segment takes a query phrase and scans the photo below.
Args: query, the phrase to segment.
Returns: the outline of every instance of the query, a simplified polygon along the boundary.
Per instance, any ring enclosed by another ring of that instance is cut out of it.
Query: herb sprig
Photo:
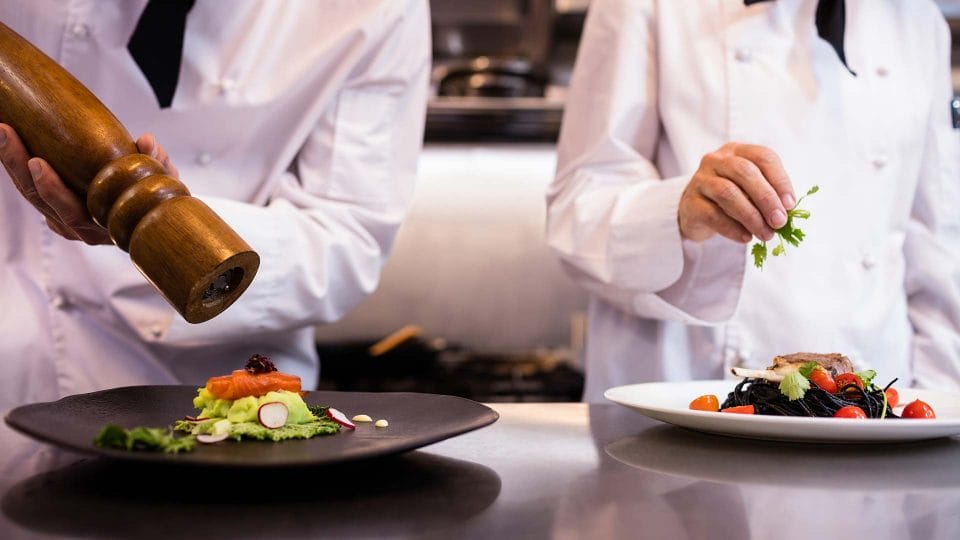
[[[108,424],[103,428],[94,441],[97,446],[127,450],[138,450],[159,451],[170,453],[189,452],[196,446],[196,439],[193,435],[181,437],[174,436],[173,431],[168,428],[158,428],[136,427],[128,430],[113,424]]]
[[[805,236],[804,232],[794,224],[794,219],[808,219],[810,216],[810,211],[798,207],[804,198],[817,192],[820,188],[815,185],[809,189],[807,193],[798,200],[794,207],[788,210],[786,223],[781,227],[774,231],[779,238],[779,243],[772,249],[772,256],[780,256],[786,252],[786,243],[797,248]],[[761,270],[768,255],[768,249],[765,240],[752,245],[751,252],[754,259],[754,265]]]

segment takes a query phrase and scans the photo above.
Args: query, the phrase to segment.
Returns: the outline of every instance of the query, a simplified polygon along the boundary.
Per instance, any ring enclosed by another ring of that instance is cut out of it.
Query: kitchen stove
[[[426,142],[469,142],[502,141],[555,142],[559,133],[566,88],[583,20],[583,11],[559,11],[550,0],[445,0],[432,2],[434,61],[431,98],[428,104],[425,138]]]

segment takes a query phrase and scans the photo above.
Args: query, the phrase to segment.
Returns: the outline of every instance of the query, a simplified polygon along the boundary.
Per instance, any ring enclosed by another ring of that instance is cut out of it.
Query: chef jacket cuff
[[[680,278],[683,268],[683,255],[680,245],[681,238],[677,218],[680,198],[689,180],[689,176],[664,179],[660,181],[639,183],[623,194],[612,212],[610,234],[610,280],[629,290],[650,292],[664,289]]]
[[[701,243],[682,239],[683,269],[679,278],[676,282],[658,293],[659,297],[698,322],[707,324],[724,322],[730,319],[736,310],[742,288],[746,264],[746,246],[717,235]]]

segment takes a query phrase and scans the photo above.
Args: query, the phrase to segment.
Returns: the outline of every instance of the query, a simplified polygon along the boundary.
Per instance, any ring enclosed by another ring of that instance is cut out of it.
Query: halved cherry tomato
[[[755,410],[754,405],[745,405],[741,406],[737,406],[725,408],[719,412],[725,413],[748,414],[755,414]]]
[[[861,392],[864,388],[863,381],[855,373],[849,372],[847,373],[843,373],[836,376],[835,381],[839,391],[851,385],[855,385]]]
[[[905,406],[901,416],[904,418],[917,419],[935,419],[936,417],[932,408],[926,403],[920,400],[915,400]]]
[[[823,390],[829,393],[833,394],[837,393],[838,389],[837,383],[830,374],[830,373],[821,367],[818,367],[813,370],[809,377],[810,381]]]
[[[691,410],[697,410],[715,412],[719,411],[719,401],[717,396],[711,394],[699,396],[688,405]]]
[[[892,408],[897,406],[899,402],[899,395],[896,389],[891,387],[885,390],[887,401],[888,406]]]
[[[866,419],[867,415],[860,407],[852,405],[848,405],[841,408],[837,410],[833,417],[836,418],[843,418]]]

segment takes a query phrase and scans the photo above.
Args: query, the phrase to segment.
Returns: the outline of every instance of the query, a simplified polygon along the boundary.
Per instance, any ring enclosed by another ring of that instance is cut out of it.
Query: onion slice
[[[281,427],[286,423],[289,413],[287,406],[281,402],[268,402],[260,406],[258,410],[258,419],[261,425],[270,429],[275,429]]]
[[[228,433],[222,433],[218,434],[200,434],[196,436],[197,441],[201,443],[208,444],[219,442],[224,440],[228,438]]]
[[[343,412],[331,407],[327,409],[327,415],[330,419],[344,427],[351,429],[355,429],[355,425]]]

